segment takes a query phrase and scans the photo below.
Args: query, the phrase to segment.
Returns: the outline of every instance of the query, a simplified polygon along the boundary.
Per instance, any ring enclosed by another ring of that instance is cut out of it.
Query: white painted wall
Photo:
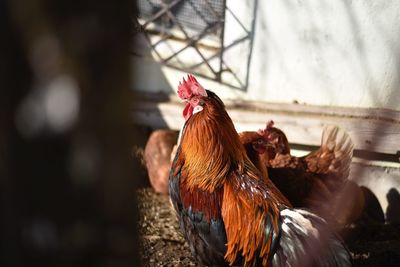
[[[223,98],[250,99],[277,102],[297,102],[315,105],[326,105],[356,107],[373,107],[400,110],[400,1],[390,0],[367,1],[363,0],[267,0],[258,0],[254,45],[250,68],[250,77],[248,90],[244,92],[201,79],[202,83],[218,92]],[[171,86],[167,90],[173,91],[184,73],[167,68],[156,66],[144,67],[148,62],[134,61],[142,66],[133,73],[136,78],[134,88],[140,90],[165,90],[165,81]],[[246,25],[250,25],[253,0],[241,1],[228,0],[227,5],[241,17]],[[249,50],[244,45],[225,55],[225,59],[241,73],[245,72],[247,66],[243,62]],[[225,38],[227,42],[240,32],[232,20],[227,16]],[[157,69],[163,77],[153,76],[151,82],[147,81],[152,67]],[[163,85],[157,88],[157,79],[162,81]]]
[[[390,108],[400,110],[400,9],[400,1],[381,0],[374,1],[354,0],[342,0],[338,1],[322,0],[272,0],[268,1],[260,1],[251,71],[252,76],[248,94],[252,98],[262,98],[270,101],[287,102],[296,100],[301,103],[324,105]]]

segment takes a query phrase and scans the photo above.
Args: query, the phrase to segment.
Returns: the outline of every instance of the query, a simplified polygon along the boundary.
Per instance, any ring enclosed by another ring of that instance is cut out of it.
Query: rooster
[[[306,207],[311,209],[323,217],[335,220],[335,223],[346,224],[355,220],[361,212],[354,209],[345,215],[338,209],[331,207],[332,199],[340,195],[341,190],[349,183],[348,178],[353,151],[353,144],[349,136],[346,132],[335,126],[326,126],[323,131],[322,135],[321,146],[316,150],[303,157],[296,157],[291,155],[288,140],[283,131],[275,127],[273,121],[269,121],[265,129],[260,130],[257,132],[246,132],[240,133],[240,137],[250,158],[255,159],[258,168],[267,168],[269,177],[295,207]]]
[[[209,266],[351,266],[350,256],[343,244],[327,227],[326,222],[318,216],[305,210],[290,208],[280,200],[279,191],[254,165],[248,157],[223,103],[216,94],[203,88],[192,75],[178,85],[178,96],[187,102],[183,112],[185,122],[179,138],[177,151],[171,167],[169,186],[171,201],[176,211],[182,232],[194,256],[203,264]]]

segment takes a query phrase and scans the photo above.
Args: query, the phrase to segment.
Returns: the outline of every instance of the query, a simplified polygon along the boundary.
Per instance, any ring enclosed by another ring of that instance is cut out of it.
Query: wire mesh
[[[187,0],[185,1],[181,1],[172,7],[170,11],[176,19],[183,27],[199,33],[218,22],[224,17],[225,8],[223,0],[215,0],[203,1]],[[150,18],[155,14],[163,9],[165,5],[169,4],[173,1],[151,0],[140,0],[138,3],[140,13],[140,17],[145,20]],[[157,25],[171,28],[175,26],[174,24],[168,16],[162,16],[153,22]],[[220,32],[215,32],[213,35],[219,37]]]
[[[246,90],[248,82],[248,72],[252,49],[255,15],[257,8],[257,0],[251,3],[246,10],[235,11],[243,13],[237,16],[226,5],[226,0],[139,0],[138,4],[139,12],[139,23],[151,50],[151,57],[164,65],[208,78],[237,89]],[[230,34],[233,26],[235,32],[227,40],[225,30],[227,19],[230,19]],[[243,18],[247,23],[242,23]]]

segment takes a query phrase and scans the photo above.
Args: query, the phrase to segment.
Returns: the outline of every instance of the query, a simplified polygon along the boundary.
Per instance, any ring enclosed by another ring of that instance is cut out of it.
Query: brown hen
[[[303,157],[296,157],[291,155],[288,140],[283,131],[273,126],[273,121],[267,123],[266,128],[257,132],[244,132],[240,134],[241,140],[244,145],[249,156],[257,167],[263,172],[267,171],[269,177],[284,195],[287,197],[294,207],[307,207],[327,219],[334,219],[342,225],[354,220],[352,216],[341,214],[345,212],[331,207],[335,206],[335,199],[340,193],[347,183],[349,174],[353,151],[353,144],[348,134],[343,130],[335,126],[326,126],[322,132],[321,146],[316,150]]]

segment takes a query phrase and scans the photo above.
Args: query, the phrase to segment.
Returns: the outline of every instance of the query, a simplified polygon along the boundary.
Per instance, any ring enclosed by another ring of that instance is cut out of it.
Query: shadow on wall
[[[391,188],[388,192],[386,196],[388,201],[388,206],[386,210],[386,219],[388,223],[396,224],[400,224],[400,195],[398,190],[394,188]]]
[[[373,219],[375,222],[384,223],[385,221],[384,213],[382,208],[377,197],[375,195],[371,190],[364,186],[360,186],[361,191],[362,190],[364,197],[365,203],[364,210],[364,214],[368,216],[368,219]]]

